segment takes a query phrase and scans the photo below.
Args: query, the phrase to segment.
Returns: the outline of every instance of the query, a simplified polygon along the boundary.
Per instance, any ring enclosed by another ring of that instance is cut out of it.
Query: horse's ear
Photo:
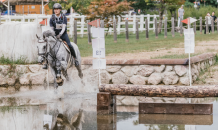
[[[39,39],[39,36],[36,34],[37,39]]]

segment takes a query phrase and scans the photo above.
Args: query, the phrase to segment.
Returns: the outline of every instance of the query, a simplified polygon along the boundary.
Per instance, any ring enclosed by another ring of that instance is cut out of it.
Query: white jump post
[[[82,14],[81,23],[81,31],[80,29],[81,33],[81,37],[83,37],[84,31],[85,20],[85,16],[83,15]]]
[[[147,20],[148,28],[148,32],[150,29],[150,14],[147,14]]]
[[[144,29],[144,14],[141,14],[140,17],[140,31],[142,32]]]

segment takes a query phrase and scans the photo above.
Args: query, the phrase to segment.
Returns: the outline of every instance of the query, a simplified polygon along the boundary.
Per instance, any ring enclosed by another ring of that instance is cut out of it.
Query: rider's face
[[[59,15],[61,11],[61,9],[54,9],[54,13],[57,15]]]

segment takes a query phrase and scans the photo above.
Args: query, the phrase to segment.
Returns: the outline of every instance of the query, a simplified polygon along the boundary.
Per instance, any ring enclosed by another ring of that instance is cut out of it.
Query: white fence
[[[118,17],[117,27],[117,33],[120,34],[120,33],[125,31],[125,21],[123,20],[127,19],[129,20],[128,25],[129,23],[129,31],[133,32],[134,33],[136,32],[136,28],[135,24],[137,19],[139,23],[139,31],[144,31],[145,29],[145,19],[149,19],[148,20],[149,25],[153,25],[152,27],[148,26],[149,28],[149,30],[155,30],[154,22],[154,18],[158,18],[160,16],[158,15],[145,15],[141,14],[143,15],[130,15],[132,16],[127,15],[120,17]],[[31,15],[15,16],[10,16],[4,15],[6,16],[1,16],[1,23],[10,22],[34,22],[38,23],[42,21],[43,19],[47,19],[47,23],[48,23],[46,26],[50,26],[49,25],[49,21],[52,15],[29,14]],[[85,34],[87,34],[87,27],[86,16],[82,15],[73,14],[68,16],[67,15],[68,21],[68,30],[71,37],[73,36],[73,28],[74,22],[76,19],[77,23],[77,30],[80,30],[76,33],[82,36]],[[113,28],[110,28],[109,30],[109,34],[112,34],[113,30]],[[111,18],[111,21],[112,23],[112,19]],[[114,20],[115,18],[115,17],[113,18]],[[106,30],[108,29],[106,28],[105,28]]]

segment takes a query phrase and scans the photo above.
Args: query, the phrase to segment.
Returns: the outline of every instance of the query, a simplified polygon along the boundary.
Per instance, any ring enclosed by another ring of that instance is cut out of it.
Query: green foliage
[[[49,4],[48,5],[50,9],[53,9],[53,5],[56,3],[60,3],[62,5],[62,9],[67,10],[71,8],[73,4],[72,0],[68,0],[66,1],[62,0],[59,0],[55,1],[49,1]]]
[[[20,64],[27,64],[27,58],[22,56],[18,59],[14,61],[13,60],[9,58],[4,56],[3,54],[0,58],[0,65],[7,65]]]

